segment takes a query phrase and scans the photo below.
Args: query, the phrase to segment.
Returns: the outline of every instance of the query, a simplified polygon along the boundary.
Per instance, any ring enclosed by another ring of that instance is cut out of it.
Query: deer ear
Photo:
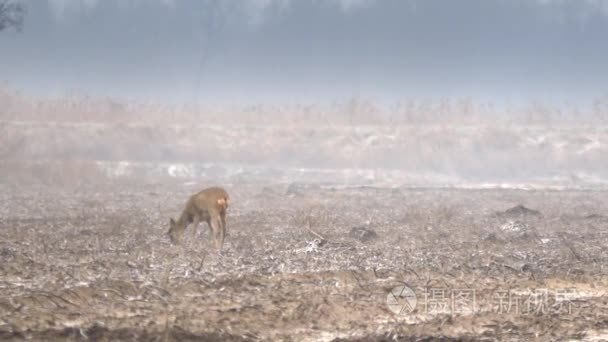
[[[175,222],[173,218],[170,218],[170,223],[171,225],[175,225]]]

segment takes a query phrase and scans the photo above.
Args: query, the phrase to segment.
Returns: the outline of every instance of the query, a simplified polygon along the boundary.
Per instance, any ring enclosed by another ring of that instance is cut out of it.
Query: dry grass
[[[194,191],[196,186],[180,188],[134,184],[128,187],[103,187],[69,190],[39,187],[0,191],[0,338],[96,339],[187,340],[203,339],[262,340],[290,339],[329,340],[335,338],[408,339],[429,337],[462,339],[473,338],[527,339],[537,336],[588,337],[606,321],[606,259],[608,199],[605,192],[556,192],[377,189],[369,188],[338,190],[299,186],[297,194],[281,185],[258,186],[242,184],[228,189],[234,198],[229,216],[226,250],[218,256],[206,229],[196,240],[175,248],[166,239],[167,219],[177,213],[186,195]],[[385,305],[387,291],[405,282],[418,292],[430,287],[468,288],[477,290],[480,308],[486,310],[492,303],[491,291],[502,289],[573,287],[589,296],[577,299],[573,314],[494,314],[488,311],[455,315],[427,314],[421,309],[405,317],[392,314]],[[520,203],[542,212],[542,216],[509,217],[502,213]],[[351,228],[360,226],[376,231],[377,238],[364,242],[349,236]],[[519,231],[503,229],[504,224],[520,219],[526,228]]]
[[[344,101],[332,103],[286,104],[216,105],[165,105],[121,100],[117,99],[69,96],[52,98],[34,97],[19,93],[5,86],[0,88],[0,121],[27,121],[118,124],[133,123],[164,124],[168,123],[222,125],[238,122],[247,125],[346,125],[477,125],[481,124],[552,125],[608,124],[608,97],[598,98],[584,110],[570,105],[551,106],[535,101],[519,106],[511,105],[499,107],[491,103],[477,102],[470,98],[453,99],[445,98],[437,100],[423,99],[409,99],[389,104],[357,97]]]
[[[600,191],[435,190],[431,189],[331,188],[328,174],[320,170],[317,181],[325,187],[307,183],[277,184],[282,174],[274,169],[262,174],[249,170],[233,175],[221,166],[201,166],[182,178],[168,177],[166,169],[156,170],[160,161],[195,161],[200,164],[236,160],[246,163],[279,161],[284,165],[320,165],[337,168],[355,165],[374,169],[373,180],[402,185],[412,179],[393,179],[392,171],[380,172],[381,166],[424,175],[443,170],[471,175],[492,165],[491,176],[527,171],[568,170],[582,164],[591,170],[604,170],[605,128],[536,130],[526,127],[512,129],[503,124],[571,124],[577,115],[538,105],[525,109],[501,109],[468,101],[409,101],[389,107],[358,99],[334,105],[257,106],[233,108],[171,107],[86,98],[36,99],[5,90],[0,91],[0,258],[0,339],[67,340],[329,340],[340,338],[357,340],[476,339],[592,338],[608,331],[607,296],[608,193]],[[177,215],[188,195],[200,190],[201,184],[183,185],[183,180],[225,180],[232,199],[225,252],[216,254],[207,229],[181,247],[171,246],[165,236],[169,218]],[[393,315],[386,306],[386,296],[393,287],[406,283],[419,293],[434,286],[477,290],[481,311],[464,314],[427,314],[419,309],[408,316]],[[497,314],[490,312],[493,290],[573,287],[578,293],[573,314]],[[128,173],[108,176],[108,169],[98,168],[97,161],[138,161]],[[606,124],[607,101],[600,101],[582,116],[586,123]],[[516,214],[508,209],[520,204],[539,211],[540,215]],[[364,240],[350,234],[353,228],[371,230],[378,235]],[[370,128],[357,126],[378,123],[392,126]],[[490,125],[472,129],[466,124],[486,123]],[[345,172],[340,180],[354,176]]]

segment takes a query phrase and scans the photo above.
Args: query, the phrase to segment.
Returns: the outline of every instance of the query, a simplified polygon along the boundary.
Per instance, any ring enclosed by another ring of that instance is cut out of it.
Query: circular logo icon
[[[399,286],[392,289],[388,294],[386,299],[388,308],[395,314],[404,314],[411,313],[416,307],[417,303],[417,299],[416,295],[412,289],[406,286]]]

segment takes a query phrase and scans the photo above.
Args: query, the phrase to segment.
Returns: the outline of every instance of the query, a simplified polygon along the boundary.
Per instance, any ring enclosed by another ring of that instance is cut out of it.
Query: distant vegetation
[[[280,175],[274,168],[287,169],[286,178],[335,179],[357,182],[378,181],[393,184],[463,184],[469,182],[548,183],[562,185],[608,184],[608,165],[605,156],[608,151],[608,98],[598,100],[584,108],[550,106],[538,103],[509,107],[500,107],[467,99],[422,100],[411,99],[389,104],[358,98],[336,103],[233,105],[214,106],[208,105],[174,106],[79,96],[51,97],[31,96],[0,88],[0,180],[10,183],[47,180],[51,183],[73,183],[76,178],[94,182],[104,179],[103,174],[155,179],[169,177],[232,177],[249,179]],[[316,168],[333,169],[333,176],[326,172],[317,174]]]
[[[526,104],[500,106],[487,102],[478,102],[470,98],[417,99],[409,98],[388,104],[359,97],[354,97],[344,101],[329,102],[282,104],[265,103],[244,105],[165,105],[156,103],[127,101],[111,98],[79,96],[51,97],[36,97],[22,94],[7,87],[0,87],[0,121],[32,121],[84,123],[142,123],[153,124],[160,123],[210,125],[234,124],[247,125],[327,125],[441,125],[458,126],[467,125],[587,125],[608,124],[608,96],[597,99],[583,108],[572,105],[551,105],[532,101]]]

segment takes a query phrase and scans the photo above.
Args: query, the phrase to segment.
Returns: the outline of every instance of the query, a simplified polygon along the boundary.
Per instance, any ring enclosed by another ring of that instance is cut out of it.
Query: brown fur
[[[224,240],[226,228],[225,216],[230,201],[228,193],[222,188],[218,187],[212,187],[203,190],[193,195],[189,198],[181,215],[177,221],[170,219],[170,228],[167,234],[173,243],[178,244],[180,241],[184,232],[189,225],[193,222],[193,238],[200,221],[206,222],[214,236],[216,247],[221,250]]]

